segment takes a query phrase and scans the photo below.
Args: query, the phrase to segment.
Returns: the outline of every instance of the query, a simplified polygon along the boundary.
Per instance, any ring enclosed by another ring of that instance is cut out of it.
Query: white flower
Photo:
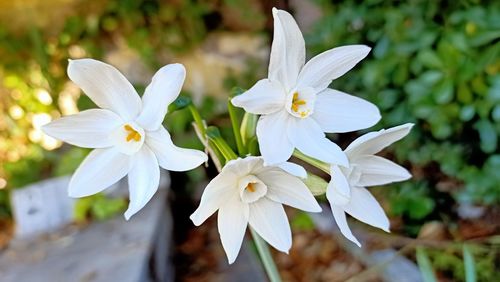
[[[178,96],[185,78],[185,68],[180,64],[170,64],[160,69],[154,76],[141,99],[127,79],[115,68],[102,62],[90,59],[70,60],[68,67],[68,75],[73,82],[80,86],[86,94],[100,109],[92,109],[58,119],[43,127],[43,131],[50,136],[80,147],[95,148],[80,165],[74,174],[69,184],[69,197],[84,197],[100,192],[115,183],[128,174],[130,203],[124,217],[128,219],[146,205],[158,188],[160,176],[159,166],[165,169],[175,171],[183,171],[195,168],[207,160],[207,156],[201,151],[176,147],[172,142],[169,134],[162,124],[168,106]]]
[[[232,103],[248,112],[261,115],[256,129],[261,152],[267,165],[286,162],[296,148],[305,154],[322,161],[347,166],[348,161],[345,155],[337,145],[326,138],[324,133],[337,133],[353,131],[369,127],[379,122],[380,116],[378,108],[370,102],[327,87],[335,79],[341,76],[351,69],[369,53],[370,48],[363,45],[352,45],[335,48],[322,53],[305,63],[305,43],[300,30],[292,16],[287,12],[273,8],[274,26],[274,37],[271,50],[268,78],[260,80],[246,92],[232,99]]]
[[[374,155],[386,147],[406,136],[414,125],[409,123],[385,130],[383,129],[377,132],[371,132],[359,137],[355,140],[346,148],[345,152],[349,159],[350,164],[349,168],[340,167],[336,165],[331,165],[331,180],[327,188],[326,196],[331,206],[334,218],[344,236],[361,247],[359,242],[353,235],[348,226],[345,213],[347,213],[359,220],[388,232],[389,232],[389,221],[384,211],[377,201],[365,187],[383,185],[394,182],[403,181],[411,178],[411,174],[404,168],[387,159]]]
[[[233,263],[238,255],[246,229],[248,224],[265,240],[271,245],[282,252],[288,252],[291,247],[291,231],[282,203],[305,211],[320,212],[321,208],[304,183],[298,178],[286,172],[297,172],[303,177],[306,172],[299,166],[288,162],[283,166],[263,166],[263,157],[247,157],[243,159],[232,160],[225,165],[220,174],[213,179],[206,187],[201,199],[199,207],[190,217],[194,224],[198,226],[218,210],[218,227],[223,247],[227,255],[229,263]]]

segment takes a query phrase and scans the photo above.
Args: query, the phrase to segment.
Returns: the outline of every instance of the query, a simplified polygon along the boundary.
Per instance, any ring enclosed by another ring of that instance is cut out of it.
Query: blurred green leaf
[[[482,150],[487,153],[491,153],[495,151],[497,147],[498,137],[498,135],[492,123],[486,120],[481,120],[476,123],[475,122],[474,128],[479,132],[481,144],[480,145]]]
[[[470,246],[464,245],[463,248],[463,256],[465,272],[465,281],[468,282],[475,282],[477,281],[476,276],[476,272],[475,261],[473,256],[470,250]]]
[[[433,270],[432,265],[425,251],[422,247],[417,247],[416,250],[416,256],[419,268],[424,282],[437,282],[437,280]]]

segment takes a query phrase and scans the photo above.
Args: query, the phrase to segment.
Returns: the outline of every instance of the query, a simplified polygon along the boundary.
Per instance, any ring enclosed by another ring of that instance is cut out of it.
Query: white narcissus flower
[[[207,160],[207,156],[201,151],[176,147],[173,143],[169,134],[162,124],[168,105],[176,99],[180,92],[185,78],[185,68],[180,64],[171,64],[163,67],[156,73],[141,99],[129,81],[114,67],[93,59],[70,60],[68,67],[68,77],[78,85],[95,104],[101,108],[86,110],[74,115],[63,117],[44,126],[43,130],[46,134],[76,146],[88,148],[95,148],[80,165],[73,175],[69,184],[69,197],[84,197],[100,192],[115,183],[128,174],[130,203],[124,217],[128,219],[146,205],[158,189],[160,177],[159,165],[166,170],[181,171],[193,169]]]
[[[389,183],[403,181],[411,178],[411,174],[404,168],[387,159],[374,155],[386,147],[406,136],[410,131],[413,125],[409,123],[385,130],[383,129],[377,132],[371,132],[359,137],[355,140],[346,148],[345,152],[349,159],[350,164],[349,168],[340,167],[336,165],[331,165],[331,180],[327,188],[326,196],[331,206],[334,218],[343,235],[350,240],[360,246],[359,242],[354,236],[348,226],[345,213],[347,213],[359,220],[373,226],[389,232],[389,220],[384,211],[377,201],[365,187],[384,185]]]
[[[274,35],[271,51],[268,78],[260,80],[246,92],[232,99],[232,103],[248,112],[261,115],[257,125],[257,135],[261,152],[267,164],[281,163],[289,159],[295,148],[309,156],[325,162],[347,166],[348,160],[340,148],[325,137],[325,133],[341,133],[367,128],[377,123],[380,119],[380,112],[376,106],[367,101],[333,89],[327,88],[331,82],[351,69],[369,53],[370,48],[363,45],[353,45],[334,48],[317,55],[305,64],[305,43],[300,30],[292,16],[287,12],[273,8],[274,26]]]
[[[303,177],[306,173],[304,169],[297,165],[290,163],[278,166],[265,166],[262,157],[245,157],[247,158],[229,161],[223,168],[220,174],[211,181],[204,190],[199,207],[190,217],[194,224],[199,226],[209,217],[218,210],[218,227],[223,247],[227,255],[229,263],[233,263],[238,255],[246,229],[248,224],[265,240],[276,249],[288,253],[292,243],[290,226],[282,204],[288,205],[308,212],[320,212],[321,208],[307,187],[299,178],[288,173],[298,174]]]

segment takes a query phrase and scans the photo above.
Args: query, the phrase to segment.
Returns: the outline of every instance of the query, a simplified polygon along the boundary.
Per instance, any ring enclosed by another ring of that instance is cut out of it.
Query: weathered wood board
[[[37,235],[55,230],[67,224],[73,220],[73,215],[74,199],[68,197],[67,192],[70,177],[61,177],[43,181],[18,189],[14,189],[11,198],[12,208],[14,219],[16,223],[15,230],[15,237],[24,239],[33,237]]]
[[[172,230],[172,218],[166,203],[166,196],[169,189],[160,189],[147,206],[127,222],[122,215],[107,221],[94,223],[80,230],[71,232],[65,231],[54,233],[47,238],[39,238],[35,240],[18,240],[0,255],[0,281],[5,282],[34,281],[118,281],[122,282],[153,281],[173,281],[173,271],[169,267],[168,259]]]

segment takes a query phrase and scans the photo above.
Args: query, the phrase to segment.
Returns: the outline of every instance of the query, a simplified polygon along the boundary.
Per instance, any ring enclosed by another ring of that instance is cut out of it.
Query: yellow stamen
[[[248,191],[253,192],[255,192],[255,188],[253,187],[253,183],[248,183],[246,189],[248,189]]]
[[[299,110],[299,106],[307,104],[306,103],[306,101],[302,99],[299,99],[299,95],[298,92],[295,92],[293,95],[292,103],[291,108],[294,112],[298,112]],[[302,117],[305,116],[304,112],[302,112],[301,115]]]
[[[139,132],[138,132],[133,128],[129,125],[128,124],[124,126],[124,128],[128,133],[127,138],[126,136],[126,141],[129,142],[132,140],[138,142],[141,140],[141,136]]]

